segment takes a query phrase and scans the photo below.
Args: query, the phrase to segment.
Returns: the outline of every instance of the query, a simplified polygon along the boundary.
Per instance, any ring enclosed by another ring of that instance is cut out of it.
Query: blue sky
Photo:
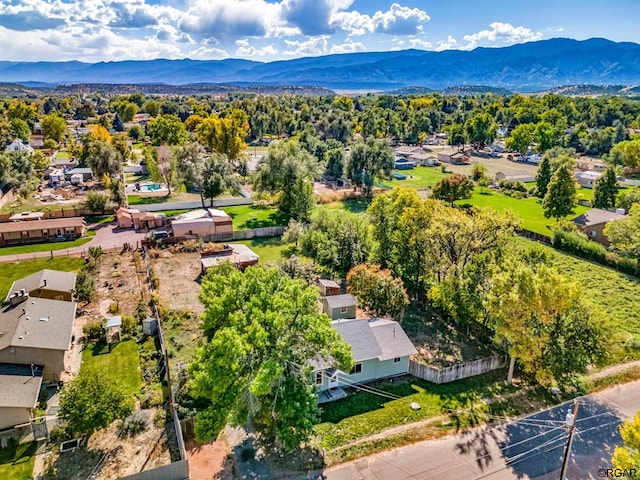
[[[383,0],[0,0],[0,60],[25,61],[56,60],[106,61],[136,59],[173,58],[213,59],[240,58],[264,61],[334,53],[393,50],[411,48],[430,50],[458,49],[469,50],[478,47],[497,47],[556,37],[583,39],[598,37],[640,43],[640,0],[434,0],[430,1],[402,0],[391,1]]]

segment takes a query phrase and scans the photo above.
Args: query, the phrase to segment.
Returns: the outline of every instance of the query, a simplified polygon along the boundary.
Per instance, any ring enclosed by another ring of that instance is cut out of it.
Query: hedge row
[[[602,245],[596,242],[589,240],[577,233],[557,229],[553,231],[552,240],[552,245],[559,250],[567,252],[577,256],[615,269],[630,275],[640,276],[640,267],[637,261],[628,257],[624,257],[609,251]]]

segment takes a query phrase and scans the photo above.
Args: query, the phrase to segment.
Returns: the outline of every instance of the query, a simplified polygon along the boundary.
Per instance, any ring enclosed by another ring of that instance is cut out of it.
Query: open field
[[[270,206],[248,205],[239,205],[241,206],[224,207],[223,210],[232,217],[233,223],[233,229],[238,230],[251,229],[264,227],[279,226],[286,225],[289,219],[287,215],[279,211],[277,207]]]
[[[613,331],[613,346],[607,361],[608,365],[636,359],[640,359],[640,280],[634,277],[626,275],[609,268],[577,258],[549,247],[545,247],[554,257],[553,263],[561,273],[574,280],[581,286],[584,297],[592,301],[603,313],[605,321]],[[529,243],[529,240],[519,239],[519,241]]]
[[[0,277],[0,300],[3,300],[12,284],[15,280],[36,272],[43,269],[48,269],[66,271],[76,271],[80,269],[84,263],[83,259],[72,257],[58,257],[51,259],[40,259],[18,262],[20,263],[12,263],[2,264],[0,267],[1,272]]]
[[[461,200],[455,203],[462,205],[471,205],[481,207],[491,207],[499,212],[503,212],[509,209],[518,217],[522,220],[522,226],[526,229],[545,235],[551,236],[551,228],[555,220],[545,218],[540,199],[536,197],[531,197],[524,199],[516,199],[490,189],[486,189],[483,193],[477,186],[471,199]],[[583,213],[590,208],[578,205],[575,209],[575,214],[568,218],[573,218]]]
[[[420,166],[410,170],[404,170],[398,171],[394,170],[394,173],[399,173],[407,176],[407,179],[403,180],[386,180],[380,183],[383,186],[392,188],[398,186],[407,186],[419,189],[424,189],[428,187],[432,187],[443,178],[450,175],[441,171],[440,167],[426,167]],[[470,173],[471,169],[467,167],[468,172],[464,173]],[[448,168],[453,166],[447,165]]]

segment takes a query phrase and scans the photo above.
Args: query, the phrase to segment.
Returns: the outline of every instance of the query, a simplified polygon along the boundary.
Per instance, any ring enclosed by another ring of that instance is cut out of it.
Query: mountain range
[[[324,87],[336,90],[396,90],[408,87],[422,87],[439,90],[462,85],[484,85],[516,91],[538,91],[551,89],[565,85],[631,85],[640,83],[640,45],[626,42],[619,43],[597,38],[581,41],[563,38],[557,38],[498,48],[477,48],[471,51],[449,50],[440,52],[415,50],[339,54],[268,62],[234,59],[200,61],[187,59],[85,63],[77,61],[61,62],[0,62],[0,82],[13,82],[36,86],[86,83],[143,84],[147,83],[177,85],[205,83],[244,85],[300,85]]]

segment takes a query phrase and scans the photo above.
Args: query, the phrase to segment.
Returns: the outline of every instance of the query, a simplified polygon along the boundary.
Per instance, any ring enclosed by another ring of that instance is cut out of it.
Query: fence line
[[[96,216],[108,215],[113,214],[113,209],[107,209],[104,213],[96,212],[86,208],[79,208],[71,206],[72,207],[51,210],[51,209],[42,211],[43,215],[42,219],[46,220],[48,219],[69,218],[73,217]],[[17,212],[0,213],[0,222],[9,222],[10,216]]]
[[[185,242],[191,240],[200,240],[204,242],[226,242],[230,241],[266,237],[270,237],[282,235],[287,228],[284,226],[278,226],[274,227],[264,227],[253,229],[243,230],[239,230],[231,232],[223,232],[197,236],[198,235],[188,236],[178,236],[156,239],[158,240],[142,240],[142,245],[145,247],[156,244],[161,245],[171,245]]]
[[[516,229],[516,233],[520,236],[549,245],[552,245],[551,238],[550,236],[545,235],[525,229]]]
[[[409,359],[409,373],[419,378],[438,384],[451,382],[465,378],[482,374],[502,367],[503,363],[502,358],[495,356],[442,368],[438,368]]]

